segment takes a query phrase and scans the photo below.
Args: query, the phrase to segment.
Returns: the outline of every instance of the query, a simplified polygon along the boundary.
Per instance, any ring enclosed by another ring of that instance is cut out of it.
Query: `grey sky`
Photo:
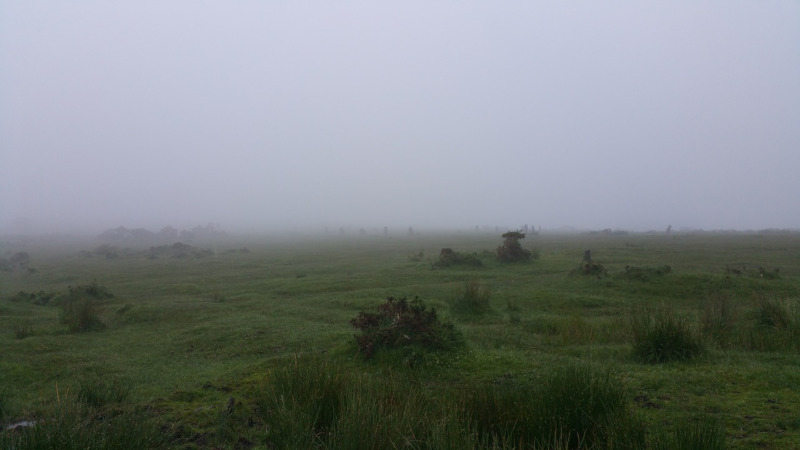
[[[235,1],[56,2],[11,0],[0,3],[0,230],[25,217],[38,229],[191,226],[212,221],[228,229],[303,226],[399,226],[468,228],[479,225],[646,229],[686,226],[707,229],[734,228],[800,227],[800,1],[722,1],[606,2],[582,1],[425,1],[381,2]]]

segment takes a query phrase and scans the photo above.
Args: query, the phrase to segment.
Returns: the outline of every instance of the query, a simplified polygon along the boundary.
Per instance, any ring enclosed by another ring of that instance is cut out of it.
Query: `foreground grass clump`
[[[458,313],[467,314],[479,314],[487,312],[491,310],[490,298],[491,296],[491,290],[475,279],[464,283],[463,287],[459,287],[453,290],[448,300],[451,310]]]
[[[723,424],[715,417],[708,415],[686,418],[678,423],[676,427],[669,429],[660,428],[654,431],[650,439],[650,448],[654,450],[672,450],[676,449],[697,450],[725,450],[728,446]]]
[[[703,349],[703,342],[701,337],[694,329],[688,317],[663,308],[655,310],[644,310],[632,313],[630,320],[633,343],[633,355],[636,360],[646,363],[662,363],[672,361],[683,361],[690,360],[700,355]]]
[[[684,443],[723,443],[724,434],[717,422],[703,421],[679,424],[665,432],[660,429],[648,430],[643,421],[630,409],[621,384],[606,371],[585,365],[558,366],[546,371],[537,379],[508,379],[498,383],[473,382],[461,387],[439,385],[434,389],[426,388],[413,377],[395,373],[388,376],[360,372],[331,360],[295,358],[290,364],[270,372],[266,383],[255,388],[256,409],[267,430],[265,444],[270,448],[341,448],[356,449],[401,448],[446,449],[460,448],[487,449],[635,449],[660,448],[725,448],[719,446],[699,447],[695,446],[683,447]],[[663,447],[674,442],[677,446]]]
[[[645,448],[645,432],[643,424],[630,414],[621,384],[610,377],[608,373],[586,366],[573,365],[554,369],[537,382],[512,382],[482,387],[472,392],[463,406],[466,421],[475,429],[482,442],[496,448]]]
[[[349,323],[361,332],[355,336],[359,354],[366,358],[370,358],[380,350],[403,349],[406,360],[412,363],[416,357],[427,351],[446,350],[453,350],[463,345],[463,337],[452,323],[439,321],[435,308],[428,309],[422,300],[415,298],[409,301],[404,297],[400,298],[388,297],[386,302],[379,306],[376,313],[361,312]]]
[[[158,424],[141,411],[128,407],[106,408],[94,408],[74,399],[63,399],[58,402],[45,408],[36,418],[12,430],[0,432],[0,448],[20,450],[44,450],[57,449],[61,450],[126,449],[154,449],[165,448],[167,443],[159,429]]]

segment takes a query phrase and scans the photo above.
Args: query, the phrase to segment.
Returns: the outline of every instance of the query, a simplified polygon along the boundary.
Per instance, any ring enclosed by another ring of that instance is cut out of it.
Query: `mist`
[[[613,2],[360,2],[218,2],[185,0],[165,2],[3,2],[0,6],[0,232],[99,231],[113,227],[182,228],[213,222],[230,231],[341,228],[472,228],[480,226],[647,230],[673,228],[728,229],[799,228],[800,224],[800,5],[797,1]]]

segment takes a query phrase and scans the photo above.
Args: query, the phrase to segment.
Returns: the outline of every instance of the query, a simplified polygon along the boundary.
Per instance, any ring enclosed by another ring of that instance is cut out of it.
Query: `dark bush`
[[[472,254],[456,252],[450,248],[443,248],[440,252],[439,260],[434,265],[438,267],[448,267],[460,265],[465,266],[479,267],[483,264],[477,254],[473,253]]]
[[[522,247],[519,241],[525,238],[526,235],[520,231],[512,231],[501,235],[504,239],[503,245],[498,247],[496,253],[498,260],[505,262],[523,262],[528,261],[532,258],[532,253]]]
[[[461,334],[455,329],[452,323],[443,323],[438,318],[435,308],[426,308],[423,301],[418,298],[408,301],[405,297],[401,298],[388,297],[386,302],[379,306],[376,313],[361,312],[350,322],[353,327],[361,332],[355,336],[359,354],[366,358],[370,358],[380,349],[415,348],[423,350],[444,350],[453,349],[461,345],[463,341]]]
[[[648,281],[650,278],[663,276],[671,272],[671,267],[668,265],[658,267],[640,266],[626,266],[623,277],[630,280],[643,281]]]

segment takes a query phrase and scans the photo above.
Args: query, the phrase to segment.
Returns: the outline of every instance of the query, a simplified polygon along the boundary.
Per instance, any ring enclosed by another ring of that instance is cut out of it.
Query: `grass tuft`
[[[491,290],[480,282],[475,280],[465,282],[463,287],[459,287],[453,290],[448,300],[451,310],[457,313],[468,314],[480,314],[485,313],[491,310],[490,298],[491,296]]]
[[[634,359],[646,363],[660,363],[672,361],[683,361],[690,360],[700,355],[703,349],[702,338],[695,331],[688,318],[668,309],[660,309],[658,310],[644,310],[631,314],[630,323],[632,331]]]

